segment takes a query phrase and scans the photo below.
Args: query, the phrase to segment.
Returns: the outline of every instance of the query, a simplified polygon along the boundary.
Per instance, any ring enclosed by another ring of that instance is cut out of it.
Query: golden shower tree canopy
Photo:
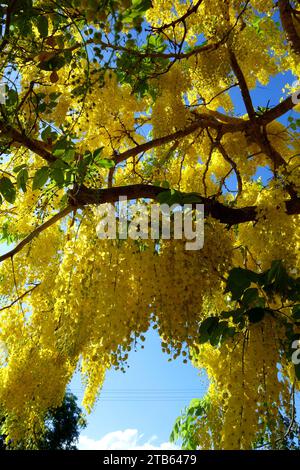
[[[43,431],[43,418],[47,410],[61,403],[68,383],[79,368],[85,385],[84,405],[89,412],[97,397],[107,369],[113,367],[125,371],[129,351],[141,347],[150,326],[158,330],[164,351],[171,357],[205,368],[210,379],[207,407],[195,423],[195,444],[204,448],[249,448],[265,427],[278,424],[279,410],[292,414],[294,393],[299,385],[300,369],[291,361],[291,343],[299,338],[300,303],[299,286],[300,142],[299,138],[300,110],[300,6],[298,1],[230,0],[169,1],[165,0],[68,0],[56,1],[12,0],[0,5],[2,35],[0,46],[2,92],[0,110],[0,147],[1,151],[0,204],[2,251],[0,273],[1,278],[0,339],[1,343],[0,402],[6,417],[2,431],[16,443],[20,440],[33,443],[35,434]],[[121,195],[131,201],[204,203],[205,219],[204,247],[197,251],[187,251],[182,240],[103,240],[97,236],[98,208],[107,203],[117,203]],[[276,100],[268,100],[270,81],[279,83]],[[256,88],[264,86],[265,97],[256,105]],[[267,177],[257,178],[262,167]]]

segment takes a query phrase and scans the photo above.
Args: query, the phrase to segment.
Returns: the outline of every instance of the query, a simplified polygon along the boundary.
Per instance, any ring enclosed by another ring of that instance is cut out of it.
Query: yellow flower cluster
[[[199,420],[196,426],[197,438],[200,448],[237,450],[238,449],[250,449],[257,439],[260,431],[268,426],[271,431],[275,429],[278,421],[279,408],[284,409],[288,415],[291,411],[292,404],[290,400],[291,386],[288,378],[288,372],[280,354],[280,339],[283,333],[275,320],[268,316],[258,324],[252,324],[246,331],[223,343],[219,350],[209,345],[200,346],[200,355],[197,351],[195,362],[198,367],[204,367],[208,374],[210,381],[208,396],[210,403],[209,411],[205,418]],[[279,373],[279,364],[283,365]]]

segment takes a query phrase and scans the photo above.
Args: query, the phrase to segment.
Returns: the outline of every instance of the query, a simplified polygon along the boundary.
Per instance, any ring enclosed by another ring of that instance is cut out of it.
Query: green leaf
[[[100,159],[102,160],[97,160],[97,166],[101,167],[102,168],[109,169],[114,167],[115,165],[114,161],[109,159]]]
[[[23,169],[27,167],[27,166],[26,164],[23,164],[19,165],[13,168],[13,172],[16,173],[17,173]]]
[[[41,136],[41,137],[43,141],[47,141],[47,140],[50,136],[52,132],[52,128],[49,126],[48,126],[42,131]]]
[[[200,408],[198,407],[201,406],[201,399],[200,399],[195,398],[191,400],[189,406],[189,410],[196,408]]]
[[[52,71],[56,70],[56,71],[63,67],[65,64],[65,58],[60,55],[55,55],[55,56],[43,61],[38,64],[38,66],[41,70],[48,71]]]
[[[221,313],[220,318],[229,320],[228,319],[232,318],[233,323],[234,323],[240,326],[243,326],[244,320],[244,309],[240,308],[238,308],[238,309],[230,311],[225,311]],[[228,328],[230,334],[231,336],[231,327]],[[235,331],[235,328],[232,329]]]
[[[34,190],[38,189],[44,186],[44,185],[47,181],[49,176],[49,171],[50,171],[49,167],[45,166],[43,166],[43,167],[36,171],[36,172],[33,179],[32,188]]]
[[[285,290],[288,283],[288,275],[285,269],[281,260],[275,260],[273,261],[272,262],[271,267],[267,274],[267,282],[269,285],[273,283],[275,289],[277,289],[281,291]]]
[[[74,160],[75,154],[75,149],[71,148],[67,150],[66,151],[63,155],[64,160],[67,160],[65,161],[70,162]]]
[[[39,32],[41,36],[42,37],[44,38],[48,36],[48,20],[46,16],[39,16],[37,19],[37,27]]]
[[[208,317],[208,318],[204,320],[201,324],[199,328],[199,340],[200,344],[202,344],[208,341],[209,341],[210,337],[214,330],[217,326],[220,320],[216,317]]]
[[[50,172],[50,178],[54,180],[59,186],[62,186],[64,182],[64,171],[60,168],[52,168]]]
[[[101,147],[97,149],[93,152],[93,157],[96,162],[96,159],[98,159],[102,153],[102,152],[104,148],[105,147]]]
[[[228,328],[228,324],[226,321],[222,321],[220,322],[214,326],[210,334],[209,340],[211,344],[211,345],[216,346],[221,342],[223,335],[225,338]]]
[[[251,284],[251,280],[249,275],[249,271],[241,268],[234,268],[230,271],[228,279],[225,292],[231,292],[232,296],[232,300],[236,300],[240,299],[244,292]]]
[[[257,323],[261,321],[264,318],[266,311],[264,308],[259,307],[255,307],[255,308],[248,310],[247,314],[249,319],[250,323]]]
[[[16,105],[18,101],[18,94],[16,90],[12,88],[9,88],[6,94],[6,106],[9,107],[13,106],[12,107]]]
[[[12,204],[14,203],[16,196],[16,191],[14,186],[10,179],[7,177],[2,177],[0,180],[0,192],[6,201]]]
[[[200,205],[203,201],[201,197],[196,193],[188,193],[183,195],[183,203],[186,204],[193,204],[200,203]]]
[[[58,159],[51,163],[51,168],[54,169],[60,169],[65,170],[71,167],[63,160],[59,159]]]
[[[245,290],[242,299],[242,303],[247,307],[251,306],[253,304],[257,303],[259,299],[259,292],[257,288],[249,288]]]
[[[183,199],[182,194],[181,192],[174,189],[170,189],[162,192],[157,196],[157,201],[161,204],[167,204],[171,206],[171,205],[176,204],[181,204],[183,203]]]
[[[234,311],[225,311],[221,312],[220,316],[221,318],[228,319],[232,317],[234,313]]]
[[[240,308],[239,308],[232,312],[232,317],[233,323],[240,325],[243,323],[244,323],[244,309]]]
[[[293,306],[292,317],[296,320],[300,320],[300,304],[298,304]]]
[[[168,203],[170,199],[170,191],[164,191],[159,194],[158,193],[157,200],[160,204]]]
[[[47,107],[46,103],[43,102],[39,104],[37,108],[37,111],[40,113],[42,113],[46,111]]]
[[[60,157],[66,153],[70,148],[70,144],[65,138],[58,140],[53,147],[52,152],[55,157]]]

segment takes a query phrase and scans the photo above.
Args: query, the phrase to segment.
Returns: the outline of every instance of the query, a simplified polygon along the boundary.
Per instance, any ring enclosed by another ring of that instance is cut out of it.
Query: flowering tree
[[[17,444],[11,441],[7,442],[7,436],[0,434],[0,451],[15,449],[20,450],[24,449],[43,450],[77,450],[76,445],[79,439],[80,431],[86,427],[86,421],[81,410],[78,406],[76,396],[67,391],[61,404],[58,408],[48,410],[44,417],[44,426],[43,433],[33,437],[30,441],[26,442],[19,440]],[[5,411],[4,415],[0,417],[1,427],[5,422]]]
[[[0,48],[3,89],[0,119],[1,171],[0,179],[2,240],[10,245],[1,257],[1,282],[0,337],[1,343],[0,402],[6,411],[5,433],[13,442],[26,441],[43,431],[45,413],[62,402],[67,384],[78,366],[86,383],[84,406],[90,411],[109,367],[125,370],[129,350],[140,346],[150,325],[157,329],[162,339],[162,348],[170,356],[205,368],[210,379],[207,403],[213,404],[195,421],[195,444],[203,448],[249,448],[265,427],[277,429],[283,414],[291,416],[300,373],[292,358],[292,345],[299,336],[299,215],[300,211],[299,130],[299,85],[290,86],[300,76],[300,10],[298,1],[245,0],[195,0],[190,2],[159,0],[61,0],[11,0],[0,6],[2,34]],[[101,204],[118,202],[120,196],[133,200],[204,204],[205,216],[205,242],[202,250],[187,251],[183,240],[151,239],[99,239],[96,231]],[[255,88],[278,76],[282,82],[287,71],[286,83],[278,87],[276,100],[268,101],[268,87],[259,105],[255,105]],[[263,167],[265,176],[260,180],[257,171]]]

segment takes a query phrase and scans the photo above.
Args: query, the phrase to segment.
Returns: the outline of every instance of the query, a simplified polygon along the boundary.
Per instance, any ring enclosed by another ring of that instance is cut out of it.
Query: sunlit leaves
[[[36,172],[33,178],[32,187],[33,191],[34,190],[42,188],[47,181],[49,177],[49,168],[48,166],[44,166],[39,169]]]
[[[228,311],[223,312],[218,316],[212,316],[207,318],[201,322],[199,330],[199,343],[209,342],[213,345],[217,345],[227,337],[244,328],[247,324],[246,319],[251,324],[259,323],[264,319],[265,315],[272,315],[280,320],[285,322],[285,318],[280,318],[280,313],[265,304],[267,300],[272,300],[274,296],[279,294],[283,300],[287,300],[294,301],[298,299],[300,294],[300,278],[296,279],[288,274],[281,260],[274,260],[269,270],[259,273],[243,268],[233,268],[229,273],[225,292],[230,292],[232,301],[238,302],[239,307]],[[300,319],[299,305],[297,303],[293,308],[292,318],[296,320]],[[293,331],[292,325],[287,339],[289,342]],[[223,319],[232,321],[236,326],[233,327],[229,322],[223,321]]]
[[[188,406],[184,409],[182,413],[176,420],[173,426],[172,431],[170,435],[170,442],[175,443],[179,440],[183,441],[182,442],[182,449],[189,450],[195,450],[198,445],[198,441],[197,434],[195,431],[196,427],[195,426],[197,422],[201,419],[205,420],[207,413],[212,405],[208,397],[205,397],[201,399],[192,399]]]
[[[13,171],[16,175],[16,178],[17,188],[22,190],[23,193],[25,193],[27,189],[27,183],[29,179],[29,176],[28,167],[25,163],[14,168]]]
[[[27,167],[23,167],[18,173],[17,176],[17,185],[18,189],[20,189],[24,192],[26,192],[26,188],[27,182],[29,178],[29,175]]]
[[[7,176],[2,176],[0,179],[0,193],[6,201],[12,204],[14,203],[16,196],[16,191],[15,187],[10,178],[6,177]]]
[[[199,330],[199,344],[210,342],[211,345],[216,346],[222,341],[228,337],[233,336],[235,332],[235,328],[229,326],[227,321],[223,321],[217,317],[209,317],[201,323]]]

